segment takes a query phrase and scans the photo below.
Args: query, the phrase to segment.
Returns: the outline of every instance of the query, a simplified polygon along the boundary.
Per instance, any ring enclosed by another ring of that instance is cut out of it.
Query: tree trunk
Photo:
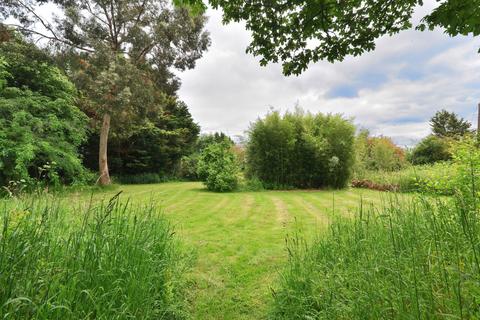
[[[99,170],[100,176],[97,182],[101,185],[110,185],[111,181],[109,174],[107,153],[108,139],[110,124],[110,116],[107,112],[103,117],[103,121],[100,133],[99,152]]]

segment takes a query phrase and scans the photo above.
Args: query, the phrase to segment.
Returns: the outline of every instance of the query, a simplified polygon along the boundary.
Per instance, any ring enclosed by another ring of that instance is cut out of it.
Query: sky
[[[357,127],[369,129],[373,135],[384,135],[392,137],[397,144],[410,147],[431,132],[428,122],[437,110],[444,109],[455,112],[476,125],[477,106],[480,101],[480,56],[477,52],[480,47],[480,38],[462,37],[450,38],[440,30],[422,32],[410,30],[391,37],[387,36],[378,40],[376,50],[355,58],[351,57],[340,63],[321,62],[310,65],[308,70],[301,75],[287,77],[283,75],[279,63],[261,67],[258,62],[259,58],[244,52],[250,41],[250,34],[242,23],[222,24],[220,11],[208,9],[209,22],[206,27],[211,35],[212,45],[193,69],[179,74],[183,82],[178,96],[187,103],[194,118],[200,125],[204,133],[222,131],[232,136],[244,135],[250,124],[273,109],[282,111],[293,110],[297,104],[306,111],[328,113],[339,113],[353,120]],[[424,7],[418,9],[415,14],[416,22],[436,5],[434,0],[428,0]]]

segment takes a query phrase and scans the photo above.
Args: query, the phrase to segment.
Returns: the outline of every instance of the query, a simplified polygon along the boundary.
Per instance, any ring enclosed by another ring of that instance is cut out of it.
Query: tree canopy
[[[470,132],[471,128],[471,123],[458,116],[457,114],[444,110],[440,110],[431,118],[430,123],[431,128],[434,135],[441,138],[458,138],[463,136]]]
[[[423,0],[367,0],[363,1],[353,0],[340,1],[334,0],[303,0],[295,1],[273,0],[254,0],[250,1],[232,0],[210,0],[211,4],[216,8],[223,8],[225,22],[244,20],[248,29],[252,32],[252,40],[247,51],[261,57],[261,65],[271,62],[282,62],[285,75],[299,74],[308,68],[309,64],[320,60],[339,61],[350,55],[356,56],[375,49],[375,40],[384,35],[392,35],[406,29],[412,28],[412,16],[416,7],[423,5]],[[423,18],[421,24],[416,27],[421,30],[441,27],[451,36],[472,34],[475,36],[480,34],[480,0],[445,0],[429,14]]]
[[[200,58],[210,43],[209,36],[204,29],[206,18],[201,12],[194,12],[198,6],[182,1],[175,1],[176,6],[166,0],[41,0],[8,0],[0,5],[0,15],[16,17],[20,24],[6,24],[27,35],[48,40],[64,68],[79,90],[83,109],[94,120],[99,131],[99,183],[104,184],[110,183],[107,153],[109,135],[122,135],[127,138],[140,126],[148,125],[148,113],[160,113],[168,97],[174,95],[179,88],[180,82],[173,69],[182,70],[193,68],[196,60]],[[55,3],[63,13],[53,21],[47,21],[36,13],[36,5],[49,2]]]

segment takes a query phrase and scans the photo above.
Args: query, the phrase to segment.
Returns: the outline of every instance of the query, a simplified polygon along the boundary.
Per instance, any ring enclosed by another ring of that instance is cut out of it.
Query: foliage
[[[457,172],[457,165],[447,162],[439,162],[434,164],[424,165],[408,166],[398,171],[367,170],[359,172],[355,172],[354,178],[352,182],[353,187],[367,188],[377,190],[388,191],[411,192],[417,192],[436,195],[453,195],[455,192],[455,176]]]
[[[396,172],[372,171],[355,172],[353,186],[358,187],[365,187],[380,190],[386,190],[406,192],[419,192],[428,194],[443,195],[453,195],[460,192],[465,197],[473,192],[464,188],[471,188],[472,184],[480,184],[480,181],[476,182],[479,178],[477,170],[480,166],[478,162],[480,151],[475,141],[471,137],[467,137],[462,140],[452,143],[452,162],[437,162],[432,164],[411,166]]]
[[[243,173],[246,169],[246,148],[244,145],[240,144],[235,144],[234,146],[233,144],[232,151],[234,152],[240,167],[240,169]]]
[[[234,190],[238,184],[238,177],[239,169],[236,157],[232,150],[232,146],[228,142],[224,141],[225,142],[215,143],[211,144],[204,149],[200,155],[197,171],[199,177],[205,184],[210,191],[225,192]]]
[[[434,135],[441,138],[459,138],[464,136],[470,132],[471,123],[470,123],[462,118],[460,118],[457,114],[443,110],[439,111],[431,118],[430,123],[431,128]]]
[[[252,39],[247,51],[261,57],[260,64],[283,62],[283,70],[286,75],[299,74],[308,68],[309,63],[314,63],[320,60],[341,61],[348,56],[357,56],[375,49],[377,39],[385,35],[392,35],[404,30],[412,28],[412,16],[415,8],[419,5],[423,5],[424,0],[407,0],[385,1],[372,0],[362,1],[305,0],[295,1],[267,0],[244,1],[238,0],[209,0],[215,8],[223,8],[224,20],[228,22],[244,20],[252,35]],[[480,14],[477,9],[480,4],[478,0],[446,0],[424,17],[417,29],[423,30],[441,26],[451,36],[472,34],[476,37],[480,32]]]
[[[466,219],[464,212],[450,200],[429,201],[421,198],[408,202],[392,198],[383,209],[361,207],[354,220],[340,217],[330,227],[328,233],[309,245],[295,238],[289,240],[289,261],[280,278],[279,287],[275,292],[271,319],[385,319],[464,318],[473,319],[479,316],[478,301],[480,276],[479,272],[478,255],[480,225],[475,222],[479,214],[478,209]]]
[[[440,3],[429,15],[424,18],[423,23],[418,27],[422,30],[428,27],[431,31],[436,27],[442,27],[448,35],[452,36],[473,34],[473,36],[478,36],[480,33],[480,24],[478,8],[480,4],[478,0],[465,1],[461,0],[450,0]]]
[[[89,206],[88,209],[70,207],[54,199],[22,199],[2,207],[0,214],[0,242],[0,314],[18,319],[83,319],[93,317],[103,319],[135,318],[150,319],[179,319],[185,316],[182,273],[186,270],[186,255],[181,252],[169,225],[154,206],[134,206],[122,204],[115,199],[104,205]],[[79,210],[86,210],[79,217]]]
[[[453,160],[456,167],[455,173],[450,179],[455,196],[447,199],[419,197],[410,202],[403,201],[396,196],[381,210],[361,206],[355,220],[340,218],[333,223],[328,234],[318,239],[310,247],[295,237],[289,246],[289,262],[281,277],[280,289],[275,292],[272,313],[274,319],[353,319],[456,318],[474,319],[480,316],[478,306],[480,267],[478,257],[480,245],[480,225],[478,221],[480,212],[478,204],[480,177],[480,148],[471,138],[455,144]]]
[[[201,152],[207,147],[212,144],[225,142],[233,146],[234,144],[233,140],[227,135],[225,133],[221,132],[214,132],[216,133],[208,134],[201,134],[196,144],[195,149],[196,152]]]
[[[355,167],[355,171],[370,170],[395,171],[405,167],[406,164],[405,153],[403,149],[394,144],[391,138],[383,136],[375,137],[370,137],[368,131],[362,130],[357,136],[355,140],[356,162]]]
[[[247,147],[247,172],[249,176],[259,178],[267,188],[290,187],[304,188],[333,187],[339,188],[346,185],[350,177],[354,159],[354,127],[352,123],[338,115],[309,114],[298,109],[293,113],[286,113],[283,117],[277,112],[269,113],[265,119],[259,119],[252,125],[249,131],[249,141]]]
[[[40,2],[55,2],[62,12],[52,21],[47,21],[35,13],[38,8],[35,1],[26,1],[19,4],[9,1],[1,7],[0,15],[18,17],[20,24],[13,27],[31,36],[49,40],[63,68],[69,71],[69,75],[81,93],[83,110],[96,122],[96,129],[100,128],[99,158],[100,184],[110,184],[107,154],[107,147],[111,123],[113,133],[125,137],[131,136],[136,126],[147,126],[146,114],[159,113],[166,95],[173,96],[179,87],[179,80],[172,69],[183,70],[194,68],[196,59],[200,58],[210,43],[208,34],[203,30],[206,19],[202,14],[193,14],[194,4],[189,2],[184,5],[173,6],[166,0],[105,1],[101,0],[48,0]],[[45,30],[39,31],[32,28],[34,22],[44,26]]]
[[[56,68],[46,60],[45,55],[32,44],[27,44],[20,39],[15,38],[0,45],[0,81],[1,85],[0,94],[0,185],[5,185],[11,181],[17,181],[24,180],[26,185],[32,185],[34,179],[43,180],[49,183],[70,183],[84,179],[86,173],[78,156],[77,148],[85,140],[87,119],[75,104],[76,91],[72,83]],[[43,169],[45,165],[49,165],[48,175]]]
[[[298,74],[306,69],[308,63],[326,59],[331,62],[342,59],[348,55],[356,56],[375,48],[375,40],[385,34],[393,34],[411,26],[410,19],[418,0],[405,0],[386,3],[382,1],[351,1],[343,2],[324,0],[313,2],[305,0],[292,2],[259,0],[251,2],[224,0],[211,0],[215,8],[222,7],[226,21],[234,21],[245,20],[247,28],[252,32],[253,39],[248,48],[249,52],[262,57],[261,64],[282,61],[285,75]]]
[[[263,191],[265,190],[265,188],[261,180],[255,177],[251,177],[251,178],[244,180],[241,185],[241,189],[244,191],[250,191],[254,192]]]
[[[197,172],[198,165],[198,161],[200,157],[200,153],[192,153],[191,155],[185,156],[181,158],[180,163],[179,169],[177,173],[179,178],[185,179],[191,181],[198,181],[199,179]]]
[[[434,135],[429,135],[417,144],[409,154],[408,159],[412,164],[417,165],[426,164],[430,164],[441,161],[446,161],[451,160],[452,157],[450,149],[450,143],[449,139],[443,138],[438,137]]]
[[[480,207],[478,202],[480,198],[480,147],[477,141],[472,138],[466,138],[455,144],[454,143],[453,160],[457,167],[457,173],[455,181],[455,184],[457,188],[457,193],[462,195],[462,201],[461,206],[464,207],[468,205],[472,207],[468,208],[463,209],[478,211]]]
[[[187,106],[183,102],[172,99],[166,99],[165,104],[162,108],[148,115],[144,123],[132,128],[130,135],[115,134],[110,138],[109,153],[109,167],[114,176],[132,176],[137,174],[154,173],[161,175],[174,175],[180,164],[181,159],[194,151],[199,130],[199,126],[193,120]],[[93,133],[81,149],[85,165],[92,170],[96,168],[98,159],[98,148],[99,134]]]
[[[179,178],[186,179],[192,181],[199,181],[200,179],[197,173],[198,169],[198,162],[202,152],[205,148],[212,144],[219,143],[225,143],[231,145],[236,155],[238,155],[235,149],[234,143],[231,138],[222,132],[216,132],[212,134],[204,134],[200,135],[193,148],[193,152],[186,156],[182,157],[180,163],[177,174]]]

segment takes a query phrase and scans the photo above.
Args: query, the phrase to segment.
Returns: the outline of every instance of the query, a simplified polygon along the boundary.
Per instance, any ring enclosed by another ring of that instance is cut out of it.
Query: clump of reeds
[[[171,228],[154,205],[136,206],[120,202],[117,195],[107,203],[95,205],[82,209],[77,209],[51,198],[23,200],[3,204],[0,208],[0,312],[3,319],[172,319],[183,318],[185,314],[182,295],[183,273],[187,267],[185,256],[180,249]]]
[[[345,219],[339,220],[332,225],[328,234],[309,246],[297,238],[291,239],[289,246],[289,264],[282,274],[279,287],[274,293],[272,318],[277,319],[477,319],[480,315],[480,241],[479,212],[451,200],[428,201],[421,198],[409,202],[393,200],[384,209],[377,212],[372,208],[361,208],[353,221]]]

